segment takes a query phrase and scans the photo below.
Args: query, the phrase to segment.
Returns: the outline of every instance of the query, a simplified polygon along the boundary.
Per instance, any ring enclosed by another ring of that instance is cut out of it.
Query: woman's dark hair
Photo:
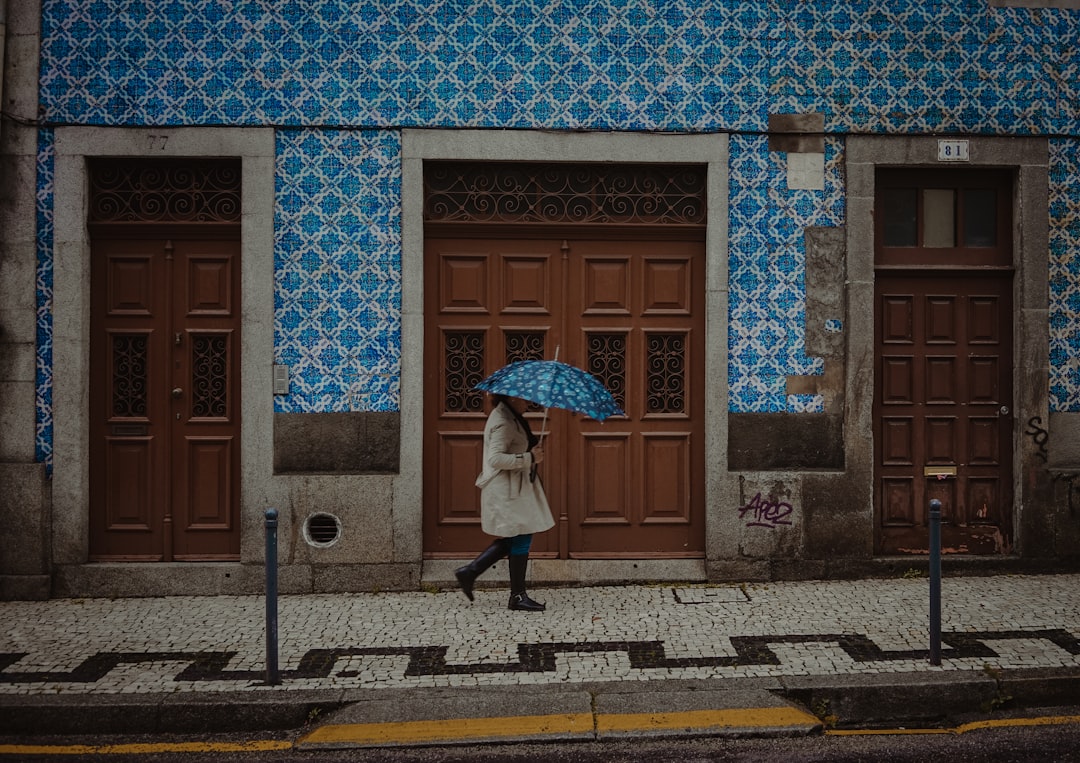
[[[528,449],[531,450],[539,442],[539,438],[533,433],[527,419],[509,403],[510,396],[499,394],[494,394],[493,399],[496,406],[500,404],[505,404],[525,431],[528,443]]]

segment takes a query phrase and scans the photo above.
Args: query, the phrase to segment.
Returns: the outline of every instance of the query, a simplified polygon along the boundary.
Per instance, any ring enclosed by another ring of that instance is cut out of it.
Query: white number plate
[[[938,141],[938,161],[969,161],[968,140],[958,139],[942,139]]]

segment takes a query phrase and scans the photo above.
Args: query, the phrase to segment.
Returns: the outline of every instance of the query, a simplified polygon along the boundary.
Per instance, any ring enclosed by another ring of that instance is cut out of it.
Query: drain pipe
[[[5,58],[6,44],[7,0],[0,0],[0,123],[3,119],[4,100],[3,99],[4,83],[7,71]],[[0,168],[0,183],[4,181],[3,174],[3,170]],[[0,127],[0,132],[2,132],[2,127]]]
[[[7,0],[0,0],[0,109],[3,109],[3,88],[6,71],[5,59],[6,37],[7,5]]]

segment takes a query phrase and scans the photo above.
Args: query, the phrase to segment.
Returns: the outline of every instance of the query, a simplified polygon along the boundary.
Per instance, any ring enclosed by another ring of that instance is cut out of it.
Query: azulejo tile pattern
[[[50,128],[38,132],[36,214],[36,252],[37,256],[36,279],[36,356],[35,389],[36,429],[35,444],[36,460],[45,464],[47,471],[51,473],[52,464],[53,316],[53,256],[54,222],[53,188],[54,172],[54,132]]]
[[[707,131],[763,131],[770,112],[822,111],[828,131],[1025,133],[1068,134],[1077,126],[1076,78],[1078,21],[1074,12],[1058,9],[991,8],[985,0],[793,2],[786,0],[555,0],[318,0],[269,3],[252,0],[162,0],[155,2],[43,0],[41,100],[46,121],[86,124],[196,124],[382,127],[424,126]]]
[[[282,412],[397,411],[400,385],[401,276],[400,197],[401,176],[400,135],[397,131],[302,130],[280,130],[277,136],[275,242],[275,362],[290,365],[291,395],[276,397],[275,409]]]
[[[400,165],[398,128],[414,126],[655,131],[732,131],[731,165],[730,408],[734,411],[818,411],[821,397],[784,395],[785,376],[822,373],[822,361],[804,354],[804,225],[843,225],[842,138],[828,142],[826,191],[789,191],[784,184],[784,155],[769,153],[764,137],[769,113],[821,111],[827,132],[1018,134],[1073,135],[1080,129],[1080,13],[1062,9],[992,8],[983,0],[938,0],[932,3],[852,0],[824,3],[718,0],[400,0],[284,2],[185,0],[133,3],[122,0],[43,0],[40,89],[43,125],[262,125],[286,128],[278,139],[275,299],[275,360],[292,366],[293,394],[275,399],[278,411],[395,410],[398,404],[400,349]],[[1051,411],[1080,411],[1080,302],[1078,148],[1074,139],[1051,141]],[[50,465],[52,441],[52,130],[43,129],[38,166],[38,254],[37,457]]]
[[[805,355],[805,254],[804,229],[809,226],[835,227],[844,224],[845,215],[842,138],[830,137],[826,142],[824,190],[792,190],[787,187],[787,155],[769,151],[767,136],[734,136],[730,143],[729,205],[730,209],[729,244],[729,405],[732,412],[814,412],[824,410],[821,395],[786,396],[786,376],[822,374],[824,360]]]
[[[1050,142],[1049,212],[1050,216],[1049,255],[1050,263],[1049,281],[1050,363],[1050,410],[1060,412],[1080,412],[1080,183],[1076,180],[1080,174],[1080,141],[1055,139]]]

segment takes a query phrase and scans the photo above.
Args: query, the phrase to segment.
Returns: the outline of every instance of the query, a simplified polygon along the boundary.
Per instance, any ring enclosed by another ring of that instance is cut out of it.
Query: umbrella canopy
[[[475,385],[475,389],[528,400],[548,408],[559,408],[581,413],[600,422],[612,415],[625,415],[612,396],[599,380],[584,370],[555,360],[526,360],[512,363],[500,369]]]

